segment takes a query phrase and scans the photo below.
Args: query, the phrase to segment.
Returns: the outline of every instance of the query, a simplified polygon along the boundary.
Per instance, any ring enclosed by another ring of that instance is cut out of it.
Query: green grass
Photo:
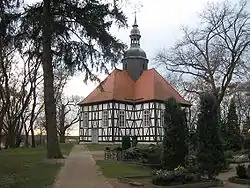
[[[0,151],[0,188],[41,188],[50,187],[53,183],[56,175],[62,164],[53,164],[46,161],[46,150],[44,146],[42,146],[35,148],[22,148],[12,149]],[[68,155],[73,145],[71,144],[61,144],[60,147],[63,155]]]
[[[109,178],[114,178],[132,176],[149,176],[151,173],[152,169],[150,168],[134,164],[131,164],[119,163],[115,161],[102,160],[98,160],[97,159],[96,164],[99,165],[104,175],[105,176]]]
[[[97,144],[90,143],[86,144],[86,145],[89,151],[104,151],[106,147],[108,147],[112,148],[120,146],[121,148],[121,145],[117,144]]]

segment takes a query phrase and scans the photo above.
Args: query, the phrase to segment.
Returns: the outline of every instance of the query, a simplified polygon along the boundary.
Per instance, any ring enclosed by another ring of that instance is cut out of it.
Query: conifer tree
[[[172,170],[180,165],[182,165],[183,166],[185,162],[185,158],[188,153],[187,139],[188,133],[187,124],[186,120],[185,113],[181,108],[180,104],[179,104],[173,99],[169,99],[165,104],[165,111],[164,132],[163,144],[162,159],[162,163],[163,167],[167,169]]]
[[[222,143],[224,149],[225,148],[227,147],[227,127],[228,129],[227,124],[227,119],[226,118],[220,119],[219,123],[220,131],[219,130]]]
[[[110,33],[111,26],[115,24],[121,27],[127,26],[127,20],[123,12],[119,6],[121,1],[115,0],[111,3],[106,1],[96,0],[44,0],[30,6],[26,6],[22,15],[20,24],[21,28],[19,48],[25,51],[24,53],[34,57],[35,56],[41,59],[43,67],[44,77],[44,97],[47,135],[47,158],[58,158],[62,157],[58,142],[56,127],[56,108],[54,96],[53,71],[57,66],[63,66],[67,69],[70,69],[72,73],[79,70],[85,73],[85,81],[89,80],[98,80],[98,77],[92,72],[101,70],[108,73],[108,64],[114,67],[121,57],[125,46],[123,43]],[[27,48],[26,44],[34,46]]]
[[[198,153],[197,160],[198,160],[201,173],[207,174],[210,179],[214,178],[216,174],[220,171],[222,167],[225,163],[223,148],[219,135],[219,111],[218,113],[219,107],[216,98],[211,94],[202,94],[200,101],[200,110],[198,118],[197,128],[198,138]]]
[[[227,144],[226,148],[229,150],[240,150],[241,148],[241,140],[240,127],[238,121],[238,116],[236,110],[236,105],[234,100],[232,99],[230,103],[230,104],[227,117],[227,131],[226,144]]]

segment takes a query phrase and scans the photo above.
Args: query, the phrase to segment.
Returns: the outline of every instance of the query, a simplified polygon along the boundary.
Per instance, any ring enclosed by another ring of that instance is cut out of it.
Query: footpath
[[[82,145],[75,145],[72,149],[72,150],[69,156],[67,157],[64,165],[60,171],[57,177],[53,187],[56,188],[112,188],[112,187],[98,169],[92,156],[88,150],[87,151],[86,146]]]
[[[75,145],[72,149],[70,155],[66,158],[65,163],[58,175],[54,184],[53,188],[114,188],[108,182],[102,174],[95,163],[95,161],[85,145]],[[224,181],[224,188],[250,188],[250,185],[243,185],[235,184],[228,182],[228,178],[236,174],[235,169],[236,165],[232,165],[234,170],[228,171],[230,172],[221,173],[217,178]]]

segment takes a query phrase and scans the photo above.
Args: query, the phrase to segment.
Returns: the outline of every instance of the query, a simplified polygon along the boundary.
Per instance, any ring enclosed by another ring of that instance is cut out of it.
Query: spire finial
[[[139,26],[137,24],[136,11],[135,9],[134,13],[135,17],[133,26]]]

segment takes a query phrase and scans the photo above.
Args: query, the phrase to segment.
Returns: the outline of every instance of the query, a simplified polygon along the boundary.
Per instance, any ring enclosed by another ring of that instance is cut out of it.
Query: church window
[[[165,113],[165,111],[163,110],[161,110],[160,115],[160,123],[161,127],[164,127]]]
[[[143,113],[143,122],[144,126],[149,126],[150,124],[150,115],[149,110],[144,110]]]
[[[121,110],[119,111],[118,124],[119,127],[124,127],[125,125],[125,111],[124,110]]]
[[[107,127],[108,125],[108,110],[104,110],[102,114],[103,127]]]
[[[84,112],[83,115],[83,125],[84,127],[88,127],[89,120],[88,113],[89,112]]]

